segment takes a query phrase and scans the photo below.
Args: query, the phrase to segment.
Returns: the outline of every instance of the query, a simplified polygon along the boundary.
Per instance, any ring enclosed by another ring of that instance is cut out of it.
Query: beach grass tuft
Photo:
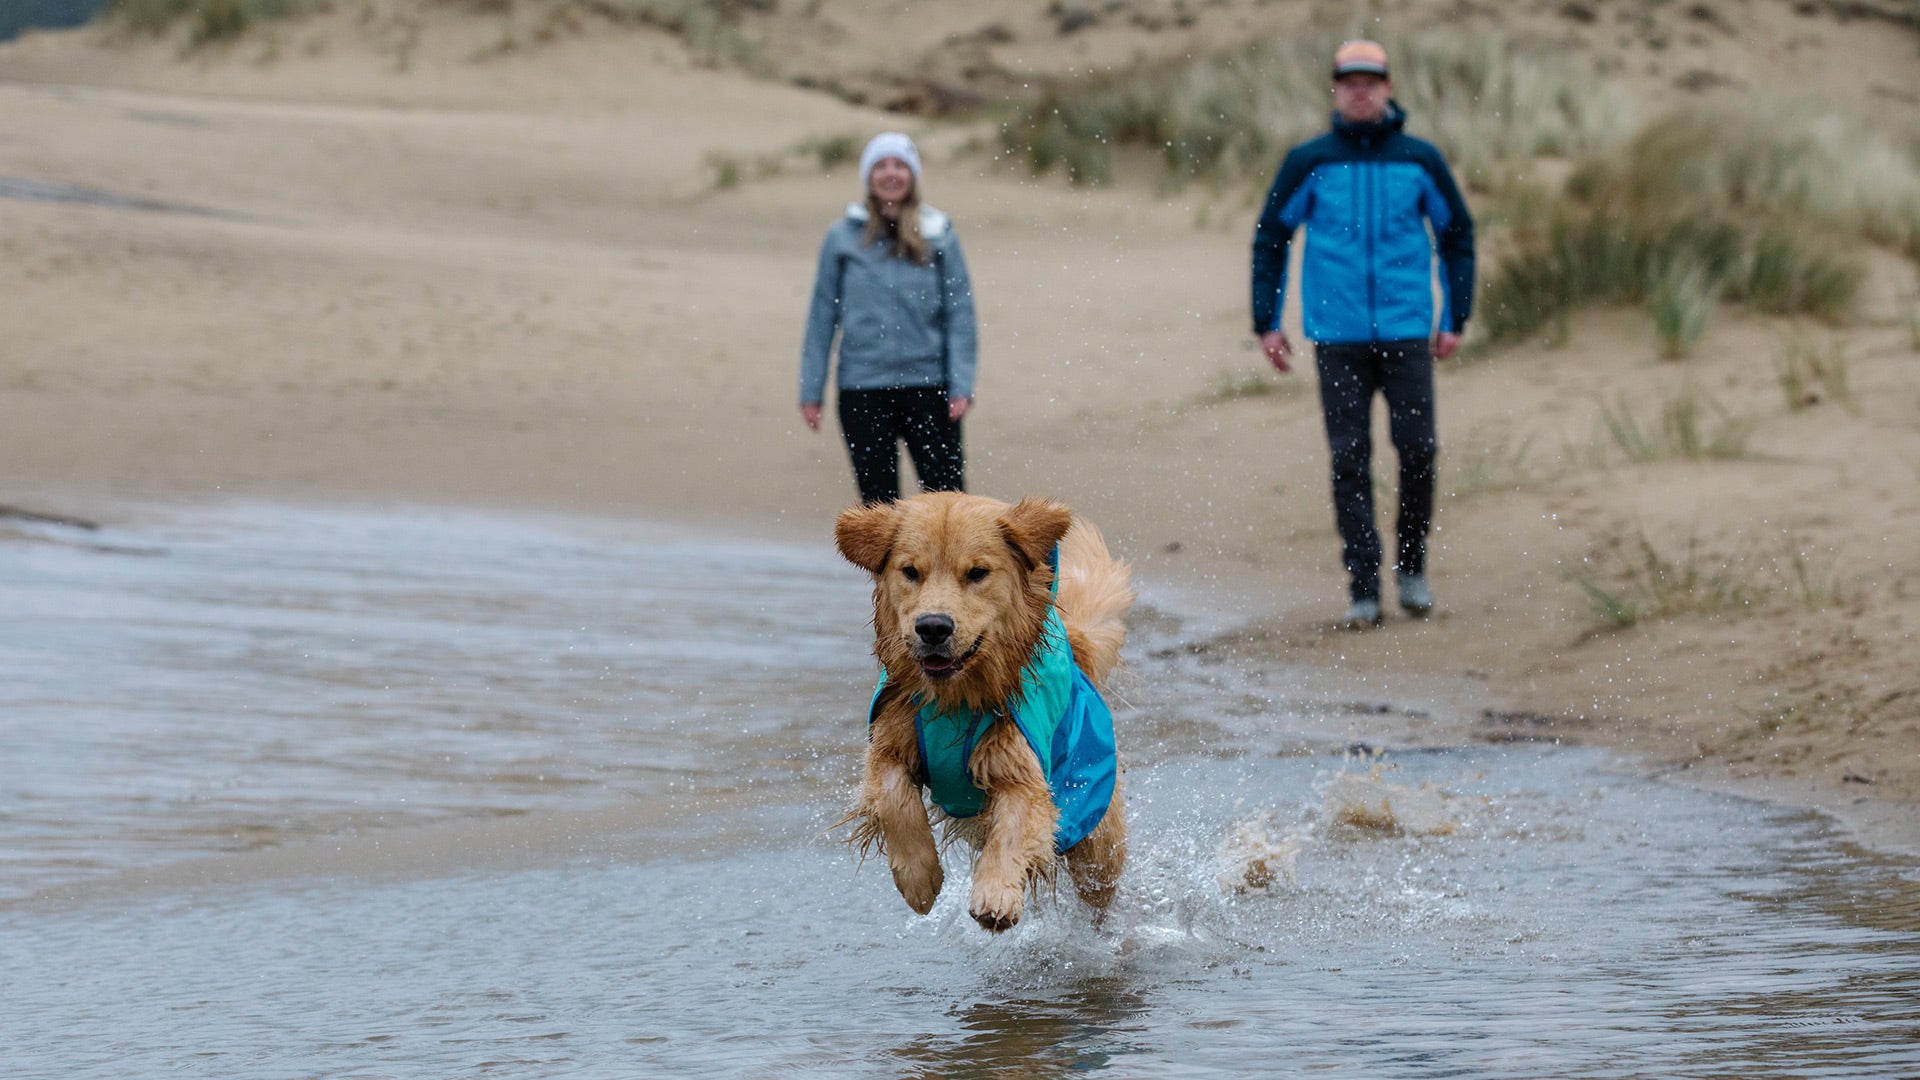
[[[1856,407],[1849,380],[1849,367],[1843,342],[1835,338],[1825,349],[1815,348],[1797,335],[1788,341],[1774,361],[1776,376],[1787,411],[1799,411],[1830,399],[1852,412]]]
[[[1447,481],[1447,493],[1453,498],[1483,493],[1523,491],[1551,478],[1555,470],[1534,461],[1535,435],[1517,430],[1508,423],[1498,423],[1469,433],[1464,440],[1448,452],[1448,464],[1441,474]]]
[[[813,158],[821,171],[825,172],[844,164],[858,160],[863,145],[857,136],[848,133],[807,139],[796,145],[797,152]]]
[[[1639,602],[1622,590],[1616,591],[1601,587],[1590,575],[1580,572],[1572,572],[1567,578],[1580,589],[1587,600],[1594,615],[1603,626],[1610,629],[1626,629],[1637,625],[1645,614]]]
[[[1637,465],[1677,459],[1692,461],[1747,459],[1753,456],[1749,445],[1759,423],[1757,416],[1732,412],[1690,386],[1661,405],[1658,423],[1643,423],[1623,395],[1610,404],[1602,400],[1599,405],[1599,423],[1606,440],[1627,461]],[[1593,455],[1604,460],[1604,450]]]
[[[256,24],[326,9],[328,0],[113,0],[109,12],[130,29],[140,33],[161,34],[183,21],[187,24],[189,42],[195,46],[237,38]]]
[[[703,159],[703,165],[710,174],[712,187],[716,190],[727,191],[739,187],[746,177],[749,167],[746,161],[738,156],[717,151],[706,153]]]
[[[776,66],[768,55],[739,30],[740,17],[745,11],[771,8],[765,0],[573,0],[583,8],[616,20],[637,22],[667,30],[680,38],[696,59],[709,64],[729,63],[756,74],[770,75]]]
[[[1269,396],[1286,392],[1291,383],[1284,385],[1268,369],[1232,370],[1223,367],[1215,372],[1208,390],[1199,400],[1201,405],[1215,405],[1243,399]]]
[[[1643,531],[1631,538],[1617,537],[1564,577],[1580,590],[1598,629],[1618,630],[1655,620],[1691,615],[1739,615],[1782,604],[1816,610],[1849,602],[1830,558],[1816,557],[1800,542],[1789,536],[1779,557],[1754,551],[1718,556],[1706,553],[1697,537],[1687,539],[1684,555],[1668,553]]]
[[[1791,572],[1791,579],[1796,597],[1807,610],[1815,610],[1844,602],[1848,599],[1839,585],[1836,571],[1831,560],[1815,560],[1802,546],[1789,542],[1786,553],[1787,564]]]
[[[1706,614],[1744,610],[1754,605],[1757,592],[1736,573],[1731,560],[1716,560],[1702,555],[1697,539],[1689,539],[1684,557],[1667,556],[1642,532],[1631,552],[1615,548],[1612,553],[1622,571],[1623,584],[1611,589],[1600,586],[1591,575],[1579,572],[1569,575],[1588,600],[1599,623],[1609,628],[1625,628],[1647,620],[1699,613]]]
[[[1698,263],[1670,265],[1655,281],[1648,301],[1662,358],[1680,360],[1690,354],[1704,332],[1719,292],[1719,284],[1712,271]]]
[[[861,143],[856,136],[842,134],[804,139],[784,149],[753,155],[747,155],[714,149],[703,155],[701,163],[713,190],[728,191],[739,187],[750,178],[763,181],[790,174],[796,168],[802,172],[812,169],[824,172],[857,159]]]

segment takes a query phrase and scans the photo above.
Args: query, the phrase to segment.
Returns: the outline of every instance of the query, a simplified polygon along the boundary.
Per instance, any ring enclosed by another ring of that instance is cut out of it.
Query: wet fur
[[[874,574],[874,652],[889,674],[871,729],[860,794],[847,819],[855,823],[851,840],[864,853],[875,847],[885,854],[897,888],[914,911],[928,913],[944,884],[938,848],[919,778],[923,773],[915,734],[913,694],[945,705],[990,710],[1016,694],[1022,671],[1040,638],[1052,596],[1048,554],[1060,544],[1059,608],[1075,662],[1104,693],[1118,665],[1126,612],[1134,598],[1127,566],[1111,556],[1097,530],[1054,501],[1029,497],[1016,504],[954,493],[935,493],[896,503],[867,505],[843,511],[836,525],[836,543],[845,558]],[[947,822],[949,835],[964,839],[977,851],[969,911],[981,925],[998,933],[1018,923],[1027,894],[1055,879],[1053,841],[1058,815],[1039,762],[1015,723],[1000,718],[985,731],[969,763],[974,782],[988,795],[982,814]],[[1110,905],[1126,857],[1127,831],[1119,781],[1101,825],[1063,856],[1077,893],[1098,912]],[[913,626],[927,613],[951,616],[956,653],[971,650],[957,672],[943,677],[927,673]]]

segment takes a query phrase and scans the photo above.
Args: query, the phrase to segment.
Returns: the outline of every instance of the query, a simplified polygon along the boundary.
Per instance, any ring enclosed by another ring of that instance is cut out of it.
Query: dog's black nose
[[[915,619],[914,629],[917,636],[928,645],[940,645],[951,639],[955,626],[953,619],[946,614],[924,614]]]

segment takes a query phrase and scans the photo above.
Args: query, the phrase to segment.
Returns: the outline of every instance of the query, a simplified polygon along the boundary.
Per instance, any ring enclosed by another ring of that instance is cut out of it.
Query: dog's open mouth
[[[956,657],[946,650],[930,651],[917,657],[922,670],[927,677],[937,680],[949,679],[958,674],[980,649],[984,640],[983,633],[966,652]]]

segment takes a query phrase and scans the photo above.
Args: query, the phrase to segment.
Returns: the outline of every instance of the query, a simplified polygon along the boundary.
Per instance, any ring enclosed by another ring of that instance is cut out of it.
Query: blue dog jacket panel
[[[1059,816],[1055,837],[1055,852],[1065,852],[1090,834],[1103,818],[1117,783],[1117,760],[1111,713],[1096,689],[1075,664],[1057,608],[1050,608],[1035,654],[1022,671],[1020,692],[1006,707],[1040,763]],[[986,793],[973,783],[968,764],[979,737],[1000,713],[979,713],[961,709],[942,712],[931,702],[919,704],[915,725],[928,787],[936,804],[951,817],[973,817],[985,807]],[[883,668],[868,715],[871,726],[887,676]]]
[[[1085,674],[1070,664],[1072,683],[1066,711],[1054,733],[1048,783],[1060,816],[1055,838],[1056,852],[1064,852],[1080,842],[1100,824],[1111,802],[1117,781],[1117,757],[1111,712]]]

